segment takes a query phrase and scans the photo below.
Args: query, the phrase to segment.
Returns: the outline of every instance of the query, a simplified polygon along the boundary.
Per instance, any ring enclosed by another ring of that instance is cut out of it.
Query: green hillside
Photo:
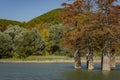
[[[7,26],[11,25],[9,24],[14,25],[18,25],[22,27],[34,27],[34,25],[38,24],[42,24],[40,23],[45,24],[43,23],[54,24],[52,25],[56,24],[60,24],[62,22],[58,17],[58,15],[64,13],[65,12],[64,9],[60,8],[56,9],[55,9],[48,12],[35,18],[34,18],[31,20],[27,22],[20,22],[11,20],[1,19],[0,20],[0,30],[5,30]]]
[[[0,20],[0,30],[4,30],[8,27],[6,26],[13,25],[21,25],[21,22],[11,20],[1,19]]]
[[[28,22],[29,26],[30,25],[38,24],[42,22],[43,23],[57,24],[61,23],[61,21],[58,17],[58,15],[64,13],[64,10],[61,8],[57,8],[59,9],[55,9],[48,12],[44,14],[33,19]]]
[[[0,26],[2,27],[7,26],[11,24],[12,25],[18,25],[22,23],[20,22],[11,20],[1,19],[0,20]]]

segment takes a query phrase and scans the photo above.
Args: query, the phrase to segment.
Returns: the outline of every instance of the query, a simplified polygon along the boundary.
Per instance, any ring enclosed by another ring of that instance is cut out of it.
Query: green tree
[[[41,40],[43,39],[41,39],[39,34],[37,30],[37,29],[28,30],[24,28],[22,28],[18,26],[14,26],[9,28],[3,33],[10,35],[12,39],[12,46],[11,44],[13,51],[15,57],[24,58],[30,55],[35,54],[33,55],[37,54],[35,55],[41,54],[41,53],[44,49],[45,48],[44,41]]]
[[[54,54],[56,52],[60,53],[62,49],[61,46],[61,39],[62,41],[64,37],[63,32],[64,34],[64,29],[62,25],[53,25],[52,27],[51,25],[49,32],[50,34],[49,39],[51,46],[51,53]]]
[[[0,58],[5,58],[12,57],[13,54],[11,53],[12,49],[11,45],[12,43],[11,42],[12,38],[7,34],[4,33],[0,31]]]

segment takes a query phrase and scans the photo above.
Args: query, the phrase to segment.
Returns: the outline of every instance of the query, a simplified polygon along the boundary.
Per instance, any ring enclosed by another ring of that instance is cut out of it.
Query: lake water
[[[87,71],[85,66],[87,66],[83,64],[82,66],[82,69],[81,70],[79,69],[80,70],[75,70],[73,66],[74,66],[73,64],[61,63],[63,64],[58,63],[60,64],[46,64],[30,63],[8,63],[2,64],[1,62],[0,67],[0,80],[120,80],[120,65],[117,65],[116,69],[109,72],[106,72],[100,71],[100,65],[95,64],[95,70],[91,71]]]

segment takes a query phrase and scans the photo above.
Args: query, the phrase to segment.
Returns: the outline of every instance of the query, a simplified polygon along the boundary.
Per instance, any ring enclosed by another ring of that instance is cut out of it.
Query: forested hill
[[[4,28],[9,25],[11,24],[12,25],[18,25],[22,27],[27,27],[25,26],[34,27],[34,25],[43,23],[54,24],[52,25],[56,24],[60,24],[61,22],[61,21],[58,17],[58,15],[64,13],[64,9],[60,8],[58,8],[53,10],[52,10],[44,14],[30,20],[31,21],[25,22],[20,22],[11,20],[1,19],[0,20],[0,28]]]
[[[33,19],[28,22],[28,25],[32,25],[42,23],[40,22],[45,23],[49,23],[55,25],[53,24],[57,24],[61,23],[61,21],[58,17],[58,15],[64,13],[64,9],[60,8],[56,9],[55,9],[48,12]]]
[[[0,20],[0,30],[2,30],[6,29],[7,26],[12,25],[21,25],[21,22],[11,20],[1,19]]]
[[[22,23],[18,21],[3,19],[0,19],[0,26],[7,26],[11,24],[12,25],[18,25]]]

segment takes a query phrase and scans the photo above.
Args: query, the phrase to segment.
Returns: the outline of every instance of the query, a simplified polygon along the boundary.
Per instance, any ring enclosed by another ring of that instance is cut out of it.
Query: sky
[[[68,0],[0,0],[0,19],[6,19],[11,20],[22,21],[20,22],[26,21],[26,22],[32,19],[45,13],[53,9],[60,8],[62,7],[61,4],[62,3]],[[120,1],[120,0],[118,0],[119,2],[116,4],[120,4]]]
[[[61,4],[62,3],[66,1],[67,0],[0,0],[0,19],[6,19],[11,20],[22,21],[20,22],[26,21],[26,22],[32,19],[45,13],[53,9],[60,8],[62,7]]]

